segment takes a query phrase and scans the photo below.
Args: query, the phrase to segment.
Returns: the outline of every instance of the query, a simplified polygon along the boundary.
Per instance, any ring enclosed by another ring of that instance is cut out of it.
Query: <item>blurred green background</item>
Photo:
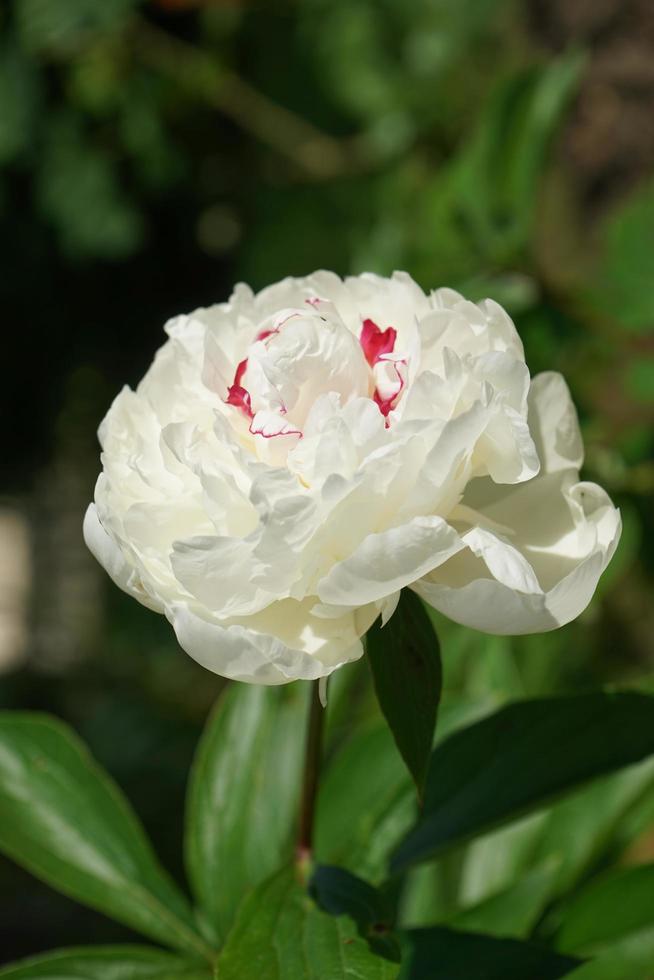
[[[518,323],[532,371],[563,370],[579,407],[587,448],[585,476],[604,484],[623,510],[624,532],[620,549],[591,607],[576,624],[544,637],[497,640],[440,623],[446,663],[446,704],[484,708],[512,697],[622,683],[653,686],[654,642],[654,8],[649,0],[283,0],[14,0],[0,5],[0,294],[4,325],[3,375],[4,429],[0,507],[0,706],[51,710],[74,725],[131,797],[169,867],[180,876],[181,810],[189,761],[200,727],[222,683],[179,652],[167,624],[114,589],[82,545],[81,522],[99,468],[96,426],[122,384],[136,384],[162,340],[162,324],[169,316],[225,298],[241,278],[258,288],[280,277],[326,267],[341,273],[406,269],[426,288],[450,284],[476,299],[489,295],[505,305]],[[4,861],[0,862],[0,962],[56,945],[129,938],[128,931],[74,905]],[[339,707],[339,685],[355,698],[358,715],[373,713],[364,666],[355,666],[335,686],[332,745],[347,736],[353,714]],[[611,860],[654,859],[652,782],[644,809],[621,844],[611,839]],[[484,898],[479,871],[467,898]],[[495,879],[478,846],[489,889]]]

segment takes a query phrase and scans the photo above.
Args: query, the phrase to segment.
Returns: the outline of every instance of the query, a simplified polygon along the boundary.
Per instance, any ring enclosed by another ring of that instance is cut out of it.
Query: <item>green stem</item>
[[[322,749],[325,712],[321,703],[319,693],[319,682],[315,681],[312,685],[307,732],[304,773],[300,805],[300,811],[297,844],[297,859],[300,864],[306,865],[311,861],[313,842],[313,833]]]

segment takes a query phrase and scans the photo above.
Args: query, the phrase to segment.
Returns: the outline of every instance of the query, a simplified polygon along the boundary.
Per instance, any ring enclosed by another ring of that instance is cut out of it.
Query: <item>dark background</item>
[[[116,591],[84,549],[80,525],[99,467],[95,428],[119,388],[137,382],[163,338],[161,325],[172,315],[225,298],[240,278],[259,288],[280,277],[326,267],[341,273],[406,269],[426,288],[450,284],[476,299],[490,294],[516,318],[533,373],[549,367],[565,372],[579,406],[587,448],[586,477],[600,481],[621,506],[625,527],[621,546],[592,606],[579,622],[550,636],[491,642],[499,696],[582,689],[616,681],[647,685],[654,670],[654,507],[654,7],[649,0],[287,0],[281,2],[173,0],[17,0],[0,6],[0,301],[3,319],[3,443],[0,492],[0,706],[50,710],[76,727],[132,799],[168,867],[181,878],[182,811],[187,769],[203,719],[222,683],[180,653],[165,623]],[[69,902],[2,859],[0,866],[0,962],[56,945],[130,938],[128,931]],[[485,685],[474,666],[485,638],[443,625],[449,685]],[[654,856],[654,844],[647,836],[638,853]]]

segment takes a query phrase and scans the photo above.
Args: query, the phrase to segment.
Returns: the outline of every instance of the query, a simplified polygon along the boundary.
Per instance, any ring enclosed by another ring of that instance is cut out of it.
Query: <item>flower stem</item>
[[[315,680],[312,684],[311,697],[308,718],[305,759],[297,842],[297,858],[299,864],[306,866],[311,860],[313,840],[313,832],[322,748],[325,711],[320,701],[319,682]]]

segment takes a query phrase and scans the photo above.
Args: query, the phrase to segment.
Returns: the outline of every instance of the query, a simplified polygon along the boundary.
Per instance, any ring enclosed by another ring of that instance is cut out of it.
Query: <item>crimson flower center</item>
[[[397,331],[392,325],[383,330],[370,318],[364,318],[358,340],[366,361],[373,374],[374,384],[372,398],[385,419],[387,428],[389,424],[388,417],[405,385],[405,379],[401,367],[406,366],[406,359],[394,356]],[[254,418],[251,395],[243,383],[248,367],[248,356],[238,363],[235,370],[233,381],[229,387],[225,403],[235,407],[251,422]],[[262,341],[279,332],[283,323],[276,328],[263,330],[256,336],[256,341]],[[320,301],[306,300],[312,305]]]

